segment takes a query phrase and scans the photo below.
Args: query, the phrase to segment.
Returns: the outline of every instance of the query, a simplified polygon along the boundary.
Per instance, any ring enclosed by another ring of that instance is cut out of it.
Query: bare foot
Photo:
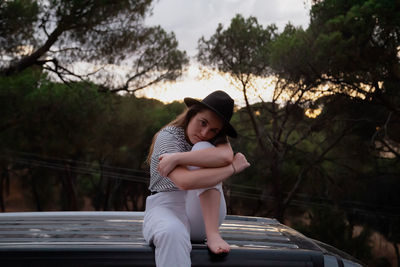
[[[228,243],[222,239],[222,238],[218,233],[210,236],[207,236],[207,245],[211,252],[215,254],[227,253],[230,251],[230,247]]]

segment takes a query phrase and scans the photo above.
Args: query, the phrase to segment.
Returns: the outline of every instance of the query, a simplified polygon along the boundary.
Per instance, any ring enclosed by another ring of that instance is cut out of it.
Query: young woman
[[[229,122],[233,113],[234,101],[224,91],[215,91],[201,101],[190,98],[183,99],[188,109],[156,134],[153,140],[148,159],[150,166],[150,182],[149,189],[152,193],[147,199],[143,227],[143,232],[145,240],[155,246],[155,256],[157,266],[190,266],[191,241],[203,241],[206,237],[208,248],[216,254],[229,252],[230,247],[221,237],[219,233],[219,227],[226,215],[226,207],[221,182],[232,175],[241,171],[250,166],[243,154],[239,153],[234,154],[226,136],[236,137],[237,133]]]

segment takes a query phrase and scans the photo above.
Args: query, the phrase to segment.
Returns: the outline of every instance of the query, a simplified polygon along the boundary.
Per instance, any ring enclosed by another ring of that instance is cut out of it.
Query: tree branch
[[[40,57],[42,57],[50,48],[57,40],[60,35],[65,31],[64,27],[60,25],[58,25],[58,26],[49,36],[44,45],[31,54],[22,58],[22,59],[17,62],[1,72],[3,74],[7,76],[20,72],[33,65],[37,63]]]
[[[288,194],[286,198],[283,202],[283,207],[287,207],[292,199],[299,189],[301,184],[302,183],[307,172],[315,165],[322,161],[325,155],[337,145],[341,140],[354,126],[352,125],[347,128],[343,130],[341,134],[319,155],[317,159],[316,159],[311,163],[307,166],[303,168],[300,172],[297,177],[297,180],[292,189]]]

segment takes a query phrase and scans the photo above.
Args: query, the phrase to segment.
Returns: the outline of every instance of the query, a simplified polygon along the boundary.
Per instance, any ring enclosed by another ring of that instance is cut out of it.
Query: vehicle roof
[[[94,260],[106,263],[108,258],[114,264],[116,259],[126,259],[127,263],[134,261],[140,266],[154,266],[154,249],[145,242],[142,234],[143,212],[24,212],[20,213],[0,213],[0,260],[21,261],[26,254],[30,260],[46,256],[58,261],[62,258],[65,263],[74,259],[79,255],[81,260]],[[289,265],[276,265],[279,266],[298,266],[293,262],[311,262],[313,266],[324,266],[324,258],[329,252],[312,240],[273,219],[267,218],[239,216],[228,216],[220,228],[222,237],[231,245],[231,251],[227,257],[219,257],[208,253],[205,244],[194,244],[191,256],[193,266],[207,266],[212,261],[213,265],[246,266],[276,266],[272,264],[284,263]],[[269,265],[259,265],[268,261],[273,262]],[[339,259],[339,254],[333,256]]]

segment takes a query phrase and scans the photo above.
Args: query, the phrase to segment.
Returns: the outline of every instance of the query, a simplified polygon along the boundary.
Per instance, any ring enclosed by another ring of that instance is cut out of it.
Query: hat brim
[[[231,125],[229,121],[226,120],[222,114],[212,107],[203,102],[197,100],[197,99],[186,97],[188,98],[184,98],[184,103],[185,103],[187,107],[189,107],[195,104],[199,104],[213,111],[221,118],[224,123],[226,130],[226,134],[231,137],[234,138],[238,137],[237,136],[237,133],[233,126]]]

